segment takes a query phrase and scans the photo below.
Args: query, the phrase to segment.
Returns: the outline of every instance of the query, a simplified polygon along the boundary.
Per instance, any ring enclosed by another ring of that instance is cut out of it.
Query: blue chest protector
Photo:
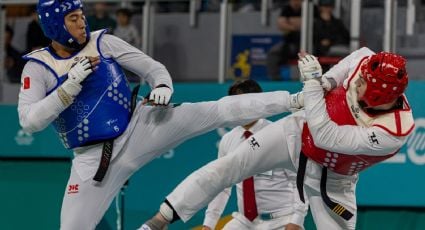
[[[56,118],[53,124],[61,139],[65,147],[70,149],[101,142],[110,139],[116,138],[124,132],[130,120],[131,100],[131,92],[130,87],[120,66],[114,60],[102,58],[97,70],[90,74],[82,83],[82,91],[78,94],[73,103]]]

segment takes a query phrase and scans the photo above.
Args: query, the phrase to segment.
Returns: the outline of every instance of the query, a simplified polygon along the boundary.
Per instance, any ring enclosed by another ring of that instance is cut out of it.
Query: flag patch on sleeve
[[[23,82],[23,89],[29,89],[30,87],[30,78],[31,77],[28,76],[24,77]]]

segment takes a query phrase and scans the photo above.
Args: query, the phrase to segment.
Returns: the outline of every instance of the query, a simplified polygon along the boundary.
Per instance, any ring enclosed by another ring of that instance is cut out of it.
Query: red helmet
[[[363,97],[359,99],[362,100],[369,106],[376,106],[392,102],[402,95],[408,84],[408,76],[406,70],[406,60],[401,56],[392,53],[384,52],[380,52],[369,57],[361,67],[361,72],[362,76],[367,83],[367,87]]]

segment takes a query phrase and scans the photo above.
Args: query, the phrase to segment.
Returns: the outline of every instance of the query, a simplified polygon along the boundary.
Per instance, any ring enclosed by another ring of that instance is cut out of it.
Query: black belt
[[[327,194],[326,190],[327,172],[327,168],[323,166],[320,184],[321,195],[324,202],[333,212],[340,216],[344,219],[348,221],[349,220],[353,217],[353,213],[349,211],[343,206],[337,203],[332,201]]]
[[[112,155],[113,144],[113,140],[108,140],[103,143],[102,153],[100,162],[96,173],[93,179],[94,180],[98,182],[101,182],[106,174],[107,171],[109,167],[110,162]]]
[[[343,206],[331,200],[327,194],[326,189],[327,172],[327,168],[323,166],[320,184],[320,191],[323,202],[336,214],[344,219],[348,221],[349,220],[353,217],[353,213],[349,211]],[[297,188],[299,193],[300,199],[304,204],[305,202],[303,188],[305,172],[306,168],[307,158],[303,152],[300,153],[299,163],[299,167],[297,173]]]
[[[300,199],[304,204],[305,202],[303,188],[305,172],[306,168],[307,158],[303,152],[301,152],[300,155],[299,160],[299,164],[297,174],[296,184]]]
[[[94,180],[98,182],[101,182],[105,176],[109,167],[111,158],[112,158],[113,143],[114,139],[109,140],[105,141],[103,143],[102,153],[99,165],[96,173],[92,180]],[[137,96],[140,85],[137,85],[133,90],[131,96],[131,106],[130,117],[131,117],[134,111],[136,104],[137,100]]]

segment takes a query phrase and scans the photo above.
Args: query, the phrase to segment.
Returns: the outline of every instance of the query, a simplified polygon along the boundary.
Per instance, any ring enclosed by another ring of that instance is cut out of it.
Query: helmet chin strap
[[[87,44],[89,40],[88,38],[84,43],[81,44],[74,40],[75,41],[70,44],[64,46],[67,46],[65,47],[71,48],[76,50],[80,50],[84,48]]]

